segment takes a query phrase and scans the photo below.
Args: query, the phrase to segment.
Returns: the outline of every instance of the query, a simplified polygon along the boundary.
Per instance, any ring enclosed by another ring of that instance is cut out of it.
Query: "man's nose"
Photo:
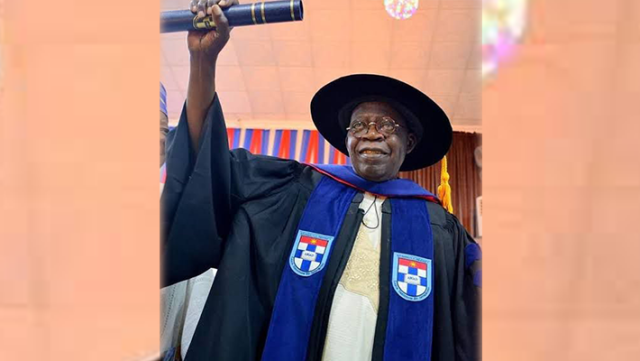
[[[380,133],[378,131],[376,125],[376,123],[372,122],[367,125],[367,130],[365,134],[361,137],[370,140],[375,140],[384,139],[384,136]]]

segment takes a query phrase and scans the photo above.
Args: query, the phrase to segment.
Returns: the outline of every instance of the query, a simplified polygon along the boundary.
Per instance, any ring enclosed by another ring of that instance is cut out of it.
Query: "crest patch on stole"
[[[395,290],[403,299],[414,302],[421,301],[428,297],[431,292],[432,286],[432,261],[428,259],[412,255],[394,252],[392,285]]]
[[[310,276],[322,270],[326,264],[328,256],[334,237],[306,231],[299,230],[290,257],[289,263],[292,270],[298,275],[306,277]]]

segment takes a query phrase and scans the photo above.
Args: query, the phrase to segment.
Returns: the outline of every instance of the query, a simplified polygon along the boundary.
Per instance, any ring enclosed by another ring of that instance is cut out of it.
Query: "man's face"
[[[351,116],[350,127],[359,122],[363,122],[366,128],[363,132],[356,134],[352,131],[348,132],[346,140],[347,149],[353,166],[356,173],[367,180],[380,182],[396,178],[406,155],[412,151],[416,144],[416,136],[409,131],[406,123],[399,113],[386,103],[382,102],[365,102],[356,107]],[[378,126],[370,123],[388,122],[390,119],[399,125],[393,132],[378,131]]]

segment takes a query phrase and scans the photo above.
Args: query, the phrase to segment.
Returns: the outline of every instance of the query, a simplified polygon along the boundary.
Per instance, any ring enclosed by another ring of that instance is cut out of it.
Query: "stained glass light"
[[[525,26],[526,4],[526,0],[483,0],[482,17],[482,53],[483,57],[482,70],[483,78],[496,71],[500,62],[507,58],[511,53],[522,35]]]
[[[410,18],[413,14],[417,11],[418,7],[419,0],[384,0],[385,8],[389,15],[396,19],[402,20]]]

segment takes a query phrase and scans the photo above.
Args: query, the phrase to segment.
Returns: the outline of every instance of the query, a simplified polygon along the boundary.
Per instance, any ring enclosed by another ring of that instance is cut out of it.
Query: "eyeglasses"
[[[346,128],[347,131],[352,133],[355,137],[360,137],[366,134],[373,123],[378,133],[389,136],[395,133],[400,126],[392,119],[388,117],[384,117],[378,121],[367,122],[358,120],[351,124],[350,127]]]

